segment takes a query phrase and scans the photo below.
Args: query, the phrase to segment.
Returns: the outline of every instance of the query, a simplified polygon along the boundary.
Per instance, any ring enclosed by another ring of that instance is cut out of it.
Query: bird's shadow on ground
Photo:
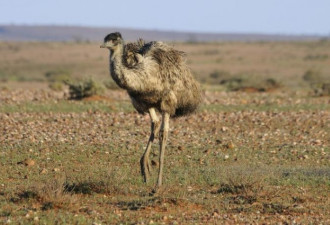
[[[134,211],[143,210],[150,208],[155,209],[155,208],[159,208],[159,210],[163,210],[166,211],[168,206],[171,205],[178,205],[178,200],[174,198],[165,198],[157,196],[152,196],[154,197],[147,197],[143,199],[139,198],[140,199],[128,200],[124,200],[118,201],[111,203],[110,204],[115,206],[122,210],[130,210]]]

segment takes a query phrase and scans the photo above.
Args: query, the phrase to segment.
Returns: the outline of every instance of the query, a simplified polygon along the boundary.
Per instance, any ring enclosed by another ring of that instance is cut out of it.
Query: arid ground
[[[197,80],[201,82],[204,92],[204,100],[198,111],[190,116],[171,120],[168,145],[165,155],[164,185],[156,195],[149,195],[155,184],[158,161],[158,141],[154,144],[152,153],[153,179],[149,184],[144,184],[141,177],[139,161],[147,142],[150,130],[150,120],[148,115],[140,115],[135,112],[125,91],[118,89],[109,77],[108,52],[99,48],[99,43],[74,43],[0,42],[0,224],[330,224],[330,158],[329,154],[330,110],[329,86],[330,68],[330,42],[325,40],[309,42],[272,42],[170,43],[187,54],[187,60]],[[96,94],[76,100],[71,99],[66,79],[72,83],[88,78],[100,83],[104,88],[98,86]]]

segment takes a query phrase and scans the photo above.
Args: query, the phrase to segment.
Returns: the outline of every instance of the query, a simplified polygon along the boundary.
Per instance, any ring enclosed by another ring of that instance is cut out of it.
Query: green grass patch
[[[78,113],[95,111],[104,112],[134,112],[135,110],[132,105],[130,101],[113,102],[101,101],[85,101],[63,100],[53,102],[25,102],[18,104],[4,104],[0,106],[0,112],[5,113],[23,112],[32,113],[45,113],[49,112],[58,113]],[[307,111],[311,111],[330,110],[330,105],[326,104],[297,104],[289,105],[267,104],[257,104],[235,105],[213,104],[203,104],[199,109],[200,111],[211,112],[226,112],[249,111],[265,112],[269,111],[274,112]]]
[[[130,102],[113,102],[91,101],[74,101],[62,100],[57,102],[26,102],[19,104],[5,104],[0,106],[0,111],[4,113],[24,112],[31,113],[45,113],[49,112],[58,113],[78,113],[94,111],[107,112],[131,112],[135,109],[132,107]]]
[[[260,104],[234,105],[212,104],[208,104],[210,105],[202,105],[200,109],[201,111],[212,112],[225,112],[246,111],[256,111],[260,112],[264,111],[281,112],[299,111],[301,110],[305,111],[326,110],[330,110],[330,105],[328,104],[303,104],[289,105],[267,104]]]

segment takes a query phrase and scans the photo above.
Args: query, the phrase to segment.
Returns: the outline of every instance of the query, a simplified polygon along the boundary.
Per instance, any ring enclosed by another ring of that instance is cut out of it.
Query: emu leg
[[[160,123],[154,108],[150,108],[149,110],[149,114],[151,119],[151,132],[147,145],[146,149],[143,155],[140,160],[141,171],[144,181],[144,182],[148,182],[150,176],[151,168],[149,158],[149,156],[152,144],[156,135],[158,134],[160,126]]]
[[[165,112],[162,116],[162,124],[159,138],[160,142],[160,148],[159,167],[159,172],[158,176],[157,187],[155,188],[159,188],[162,184],[162,177],[164,161],[164,157],[166,144],[168,138],[169,122],[170,114]]]

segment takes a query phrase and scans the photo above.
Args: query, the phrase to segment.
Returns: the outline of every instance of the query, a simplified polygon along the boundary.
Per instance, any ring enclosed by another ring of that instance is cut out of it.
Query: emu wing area
[[[195,80],[185,62],[185,53],[174,49],[160,42],[152,42],[142,45],[140,40],[140,42],[129,47],[133,53],[131,55],[138,54],[153,60],[158,67],[155,74],[150,74],[154,80],[155,78],[160,81],[156,83],[162,86],[149,89],[144,92],[129,92],[133,105],[139,113],[143,113],[148,112],[148,109],[152,107],[157,109],[160,112],[166,112],[170,113],[172,117],[181,116],[194,112],[197,108],[201,101],[201,91],[199,85]],[[138,50],[141,45],[142,47]]]

